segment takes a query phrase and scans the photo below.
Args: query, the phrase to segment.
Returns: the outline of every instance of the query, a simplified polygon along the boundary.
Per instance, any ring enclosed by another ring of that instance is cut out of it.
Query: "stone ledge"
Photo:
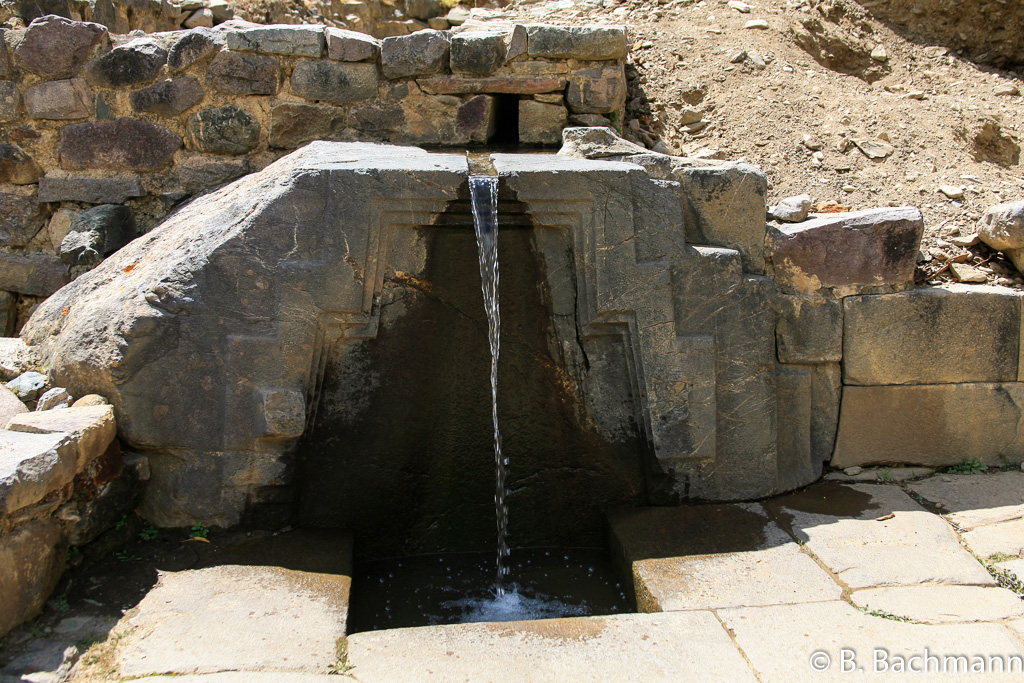
[[[8,515],[40,501],[52,492],[62,488],[71,482],[77,471],[76,467],[78,455],[77,445],[71,436],[64,433],[42,434],[31,434],[1,430],[0,435],[0,513]]]

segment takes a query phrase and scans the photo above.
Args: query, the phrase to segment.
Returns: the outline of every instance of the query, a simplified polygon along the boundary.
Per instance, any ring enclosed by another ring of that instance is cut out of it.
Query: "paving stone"
[[[269,673],[247,671],[243,672],[229,671],[200,675],[175,675],[172,683],[337,683],[338,679],[336,675],[330,674],[290,673],[277,671]],[[145,681],[153,683],[168,683],[168,678],[164,676],[154,676],[134,679],[136,681]]]
[[[259,144],[260,126],[256,118],[244,110],[229,104],[220,107],[202,110],[189,117],[186,129],[186,141],[189,148],[208,153],[237,155],[244,154],[254,149]]]
[[[562,137],[561,132],[563,127],[567,124],[568,116],[566,109],[560,105],[543,103],[525,99],[520,101],[518,106],[519,110],[518,119],[519,127],[518,132],[519,142],[526,144],[539,144],[556,145],[560,143]]]
[[[0,634],[5,634],[13,627],[39,614],[59,580],[65,565],[67,545],[56,522],[49,520],[32,520],[0,536],[0,594]],[[32,680],[18,676],[13,680]]]
[[[226,46],[232,50],[241,50],[269,54],[279,54],[318,58],[322,55],[325,44],[324,29],[323,25],[269,25],[265,26],[253,26],[226,32]]]
[[[854,605],[867,610],[877,610],[885,613],[909,618],[917,622],[940,623],[994,621],[1024,616],[1024,601],[1011,591],[1000,587],[954,586],[909,586],[859,590],[852,593],[850,598]]]
[[[615,60],[626,56],[626,33],[622,27],[600,27],[592,26],[570,27],[543,25],[527,26],[527,52],[531,57],[550,58],[574,58],[584,60]]]
[[[555,680],[594,681],[612,678],[619,681],[706,680],[709,670],[724,681],[754,681],[756,679],[718,622],[710,612],[677,612],[514,622],[453,625],[359,633],[348,637],[348,662],[361,681],[414,682],[427,680],[522,681],[548,681]]]
[[[625,105],[627,91],[624,73],[620,67],[605,67],[577,70],[570,75],[566,101],[571,111],[577,114],[585,113],[598,114],[617,112]]]
[[[844,386],[835,452],[831,464],[837,468],[898,463],[935,467],[955,465],[965,460],[976,460],[987,465],[1000,465],[1024,459],[1024,444],[1019,435],[1022,410],[1024,406],[1024,385],[1015,382],[888,386]]]
[[[970,530],[980,526],[1024,518],[1024,472],[1005,471],[996,473],[976,475],[966,474],[942,474],[909,485],[910,489],[929,502],[943,504],[942,513],[963,530]]]
[[[924,288],[893,294],[844,298],[843,359],[844,384],[860,385],[928,384],[1017,381],[1022,298],[1015,292],[999,287],[968,285],[952,285],[947,288]]]
[[[1024,553],[1024,519],[1017,520],[982,526],[966,532],[962,536],[970,549],[978,556],[982,558],[988,558],[997,554],[1016,556]]]
[[[61,130],[58,151],[61,167],[68,170],[99,169],[148,171],[162,170],[170,164],[174,154],[182,145],[181,137],[164,127],[130,118],[65,125]]]
[[[214,58],[207,72],[207,83],[216,89],[229,94],[255,94],[270,95],[277,94],[280,80],[280,65],[277,57],[229,51],[221,51]]]
[[[50,15],[33,20],[15,51],[17,62],[20,67],[47,79],[65,79],[76,75],[92,54],[93,50],[106,41],[107,28],[97,23],[72,21],[63,17]],[[60,45],[60,49],[53,48]]]
[[[377,93],[377,64],[365,63],[348,63],[323,60],[315,62],[301,61],[294,68],[291,79],[291,86],[294,94],[309,100],[317,100],[334,103],[345,103],[361,101],[375,97]]]
[[[929,680],[965,680],[966,662],[960,676],[940,676],[937,672],[945,656],[1003,656],[1024,654],[1022,646],[1005,627],[997,624],[959,624],[931,625],[911,624],[867,615],[845,602],[836,601],[802,605],[790,605],[722,610],[717,614],[735,635],[735,640],[763,681],[843,681],[860,672],[876,674],[898,666],[896,658],[919,657],[909,663],[915,667],[924,667],[923,657],[927,654],[938,656],[938,660],[930,660],[931,671],[923,677]],[[851,658],[845,673],[842,665],[844,649]],[[881,680],[902,680],[904,676],[872,677]],[[1011,675],[992,679],[1009,681],[1020,675]],[[955,674],[951,662],[945,671]],[[909,671],[904,660],[903,672]]]
[[[763,504],[773,519],[803,542],[839,579],[852,588],[927,584],[952,584],[991,585],[995,582],[981,564],[960,546],[955,532],[943,519],[924,510],[898,487],[866,484],[842,484],[828,482],[803,491],[767,501]]]
[[[222,47],[225,41],[222,33],[203,27],[197,27],[185,33],[172,44],[168,52],[167,63],[170,68],[177,70],[185,69],[197,62],[211,55]]]
[[[354,31],[332,27],[326,27],[325,32],[327,45],[328,57],[333,60],[349,62],[356,62],[370,60],[375,60],[379,57],[381,41],[372,36]]]
[[[776,338],[779,360],[783,363],[819,363],[840,361],[843,357],[843,305],[840,301],[818,297],[804,297],[780,295],[775,300],[778,316],[776,327]]]
[[[43,175],[43,171],[29,154],[16,145],[7,143],[0,143],[0,183],[9,183],[19,185],[34,184]]]
[[[923,219],[919,210],[913,207],[898,207],[849,212],[786,225],[769,224],[767,247],[773,267],[775,281],[783,292],[794,294],[818,294],[823,289],[833,289],[840,295],[863,293],[868,288],[890,286],[909,286],[912,282],[914,269],[923,231]]]
[[[67,80],[46,81],[27,88],[24,94],[25,105],[30,117],[39,119],[60,120],[73,120],[92,116],[95,108],[94,97],[85,80],[80,78],[75,78]]]
[[[503,62],[507,51],[506,34],[502,32],[473,31],[454,34],[451,40],[450,62],[452,71],[457,72],[476,74],[486,74],[494,72]]]
[[[96,204],[122,204],[130,197],[140,197],[146,194],[139,180],[134,178],[108,178],[62,177],[46,176],[40,179],[38,191],[38,200],[44,202],[75,201]]]
[[[1007,572],[1014,575],[1018,581],[1024,582],[1024,559],[1016,559],[1008,561],[996,563],[993,565],[996,569]],[[1024,626],[1024,619],[1018,623]],[[1020,629],[1022,633],[1024,633],[1024,629]]]
[[[91,82],[102,87],[119,87],[147,82],[155,78],[167,60],[167,52],[157,41],[150,39],[137,39],[112,49],[89,64],[88,69],[89,78]]]
[[[273,148],[293,149],[313,140],[321,139],[326,140],[339,139],[347,125],[348,115],[344,109],[326,105],[316,105],[293,102],[280,102],[272,107],[270,118],[269,146]]]
[[[40,253],[25,254],[4,252],[0,254],[0,290],[16,292],[36,296],[47,297],[71,281],[67,266],[55,255]]]
[[[385,38],[381,46],[381,66],[384,76],[391,79],[433,74],[443,71],[448,66],[450,47],[450,35],[446,32],[428,29],[417,32],[411,35]]]
[[[350,581],[349,576],[309,573],[280,568],[227,565],[160,575],[160,580],[118,628],[132,629],[119,643],[117,657],[120,675],[134,677],[169,672],[184,674],[219,672],[223,670],[328,673],[328,666],[337,659],[337,640],[345,635]]]
[[[77,448],[71,436],[62,433],[46,434],[30,434],[4,430],[0,430],[0,513],[8,514],[38,502],[51,492],[59,489],[71,482],[76,473]]]
[[[168,117],[176,116],[197,104],[203,99],[205,92],[198,80],[191,77],[167,79],[132,93],[130,99],[133,110],[137,112],[148,112]]]
[[[7,246],[24,246],[38,233],[44,223],[44,217],[37,198],[29,196],[23,196],[7,193],[0,193],[0,244]]]
[[[614,511],[608,515],[616,562],[627,568],[631,566],[638,609],[643,612],[687,610],[832,600],[840,598],[843,591],[787,534],[768,518],[761,506],[754,504],[654,508]]]
[[[18,116],[19,103],[21,99],[17,84],[11,81],[0,81],[0,122],[14,121]]]

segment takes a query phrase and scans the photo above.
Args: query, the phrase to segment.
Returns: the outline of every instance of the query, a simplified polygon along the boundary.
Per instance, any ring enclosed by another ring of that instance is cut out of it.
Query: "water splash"
[[[491,355],[491,371],[492,419],[494,435],[495,479],[495,506],[497,529],[497,547],[495,591],[499,597],[505,595],[504,581],[508,575],[507,559],[509,555],[507,539],[508,510],[507,506],[506,471],[508,463],[502,452],[497,410],[497,375],[500,346],[500,317],[498,296],[499,274],[497,249],[498,231],[497,209],[498,203],[498,177],[470,175],[469,180],[484,302],[488,321],[488,337]]]

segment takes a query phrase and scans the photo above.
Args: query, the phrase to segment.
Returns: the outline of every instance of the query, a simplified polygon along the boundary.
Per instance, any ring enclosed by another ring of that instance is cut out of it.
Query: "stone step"
[[[349,637],[347,664],[353,677],[365,683],[380,681],[390,683],[430,681],[499,681],[509,683],[520,681],[703,681],[712,676],[717,680],[750,681],[757,680],[713,613],[696,611],[653,614],[626,614],[602,617],[585,617],[516,622],[463,624],[359,633]]]
[[[614,557],[617,564],[632,576],[638,611],[649,612],[798,603],[839,599],[842,589],[776,524],[770,520],[762,507],[756,504],[734,504],[617,510],[608,515]]]
[[[284,673],[327,674],[340,660],[346,629],[351,582],[352,536],[303,529],[212,553],[203,553],[204,568],[162,573],[157,584],[113,631],[120,635],[116,656],[119,674],[128,678],[168,674],[213,674],[224,671],[271,672],[266,680],[305,681],[303,677],[284,677]],[[244,680],[261,680],[246,672]],[[229,677],[210,680],[236,680]]]

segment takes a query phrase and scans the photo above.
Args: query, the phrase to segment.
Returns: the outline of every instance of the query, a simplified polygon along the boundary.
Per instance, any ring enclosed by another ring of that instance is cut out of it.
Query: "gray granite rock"
[[[36,406],[36,411],[43,411],[70,407],[74,400],[65,388],[59,387],[55,387],[46,391],[38,398]]]
[[[567,123],[568,115],[565,107],[557,104],[548,104],[526,99],[519,101],[519,112],[518,116],[519,128],[518,134],[520,142],[526,144],[537,144],[552,145],[559,144],[562,139],[562,129]]]
[[[380,40],[364,33],[331,27],[325,27],[328,57],[333,60],[349,62],[357,62],[377,59],[380,54]]]
[[[336,103],[347,103],[361,101],[375,97],[377,92],[377,68],[375,64],[367,63],[341,63],[325,60],[316,62],[300,61],[294,68],[291,79],[291,86],[294,93],[305,99]]]
[[[73,120],[92,116],[95,109],[94,97],[85,80],[80,78],[75,78],[67,80],[47,81],[28,87],[24,93],[25,104],[30,117],[34,118],[56,120]]]
[[[61,260],[71,266],[81,266],[92,267],[97,265],[107,256],[122,247],[137,236],[134,214],[130,207],[122,205],[108,204],[95,207],[83,213],[73,225],[61,243],[59,253]]]
[[[441,72],[448,66],[451,38],[447,32],[428,29],[406,36],[390,37],[383,40],[381,47],[381,66],[384,76],[391,79],[433,74]]]
[[[119,87],[147,82],[153,80],[167,61],[167,50],[156,41],[151,39],[137,39],[114,48],[89,64],[87,71],[91,82],[101,87]]]
[[[40,253],[24,253],[0,252],[0,289],[29,295],[46,297],[52,294],[70,281],[68,269],[55,255]]]
[[[152,85],[132,93],[130,99],[133,110],[137,112],[148,112],[167,117],[176,116],[197,104],[203,99],[205,92],[198,80],[192,77],[183,77],[160,81]]]
[[[454,34],[451,39],[450,63],[452,71],[473,74],[486,74],[494,72],[503,62],[507,53],[506,34],[501,32],[472,31]]]
[[[199,27],[186,32],[173,43],[168,50],[167,63],[170,68],[176,70],[182,70],[211,55],[219,50],[224,44],[224,38],[222,33],[203,27]]]
[[[102,169],[140,171],[158,171],[169,165],[175,152],[181,147],[182,142],[180,137],[165,127],[130,118],[66,125],[60,131],[60,139],[57,150],[62,168],[67,170]]]
[[[616,60],[626,57],[626,32],[624,28],[616,26],[603,27],[593,26],[570,27],[543,25],[527,26],[527,50],[530,57],[547,58],[572,58],[584,60]]]
[[[187,124],[186,140],[189,147],[206,153],[238,155],[247,153],[258,145],[260,133],[260,126],[256,118],[244,110],[229,104],[221,107],[203,110],[191,116]]]
[[[773,218],[781,221],[794,223],[803,221],[807,218],[812,202],[810,195],[805,194],[788,197],[783,199],[776,205],[769,207],[768,212]]]
[[[20,247],[26,245],[38,232],[44,223],[44,214],[37,198],[6,193],[0,193],[0,245]]]
[[[95,204],[123,204],[128,198],[144,196],[146,193],[138,179],[130,178],[55,177],[47,176],[40,179],[38,193],[39,201],[46,202],[74,201]]]
[[[29,371],[20,375],[6,384],[7,388],[13,392],[21,401],[31,401],[37,399],[47,384],[47,379],[45,375],[34,371]]]
[[[280,102],[272,107],[270,118],[269,146],[273,148],[293,149],[313,140],[327,140],[338,139],[347,127],[348,113],[342,108],[323,105],[316,105],[293,102]]]
[[[322,25],[282,25],[253,26],[227,31],[225,35],[227,47],[231,50],[249,51],[266,54],[279,54],[318,58],[322,56],[325,44],[324,29]]]
[[[276,57],[231,51],[221,51],[214,58],[207,72],[207,83],[216,89],[229,94],[253,94],[272,95],[278,92],[280,77],[280,63]]]
[[[107,41],[107,28],[99,24],[74,21],[58,16],[49,15],[36,19],[29,25],[21,42],[14,50],[18,66],[44,78],[53,79],[65,79],[75,76],[97,48]]]
[[[823,363],[840,361],[843,357],[843,303],[837,300],[818,297],[779,295],[775,301],[779,316],[776,328],[779,361],[785,363]]]

